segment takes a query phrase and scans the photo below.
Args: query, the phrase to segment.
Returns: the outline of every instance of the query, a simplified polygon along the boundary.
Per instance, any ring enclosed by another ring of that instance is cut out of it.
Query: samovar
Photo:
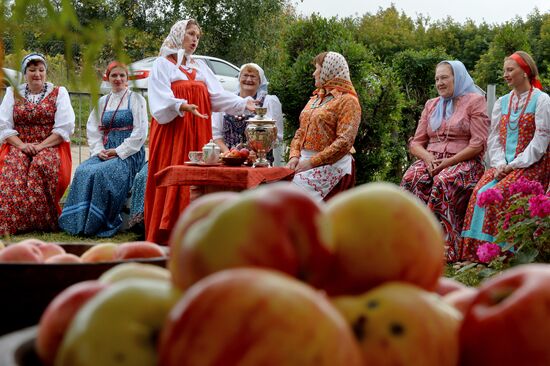
[[[268,159],[267,161],[266,155],[273,147],[277,139],[277,128],[274,120],[272,120],[265,116],[267,112],[267,108],[263,107],[256,107],[255,110],[256,115],[248,120],[247,126],[245,130],[245,134],[247,138],[247,145],[256,152],[257,158],[252,167],[272,167]]]

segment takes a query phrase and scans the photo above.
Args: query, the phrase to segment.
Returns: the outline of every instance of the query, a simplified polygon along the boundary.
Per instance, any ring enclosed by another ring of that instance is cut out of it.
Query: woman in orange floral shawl
[[[341,54],[334,52],[323,52],[315,57],[313,62],[316,68],[314,74],[316,90],[303,110],[300,115],[300,125],[291,143],[291,150],[287,167],[296,170],[293,182],[310,193],[318,200],[326,200],[338,192],[351,187],[355,184],[355,171],[353,158],[350,153],[356,136],[361,118],[361,109],[356,92],[350,79],[348,64]]]

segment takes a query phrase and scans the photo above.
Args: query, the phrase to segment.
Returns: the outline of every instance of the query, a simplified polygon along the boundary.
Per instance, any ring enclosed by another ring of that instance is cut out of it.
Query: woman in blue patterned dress
[[[115,61],[108,66],[106,74],[113,89],[109,94],[100,98],[97,110],[93,110],[89,117],[87,125],[87,134],[91,157],[77,168],[66,203],[59,219],[59,225],[62,230],[74,235],[109,237],[115,235],[122,225],[121,211],[133,183],[134,178],[144,164],[145,153],[143,145],[146,139],[148,126],[146,104],[145,99],[140,95],[129,90],[127,86],[128,71],[125,65]]]

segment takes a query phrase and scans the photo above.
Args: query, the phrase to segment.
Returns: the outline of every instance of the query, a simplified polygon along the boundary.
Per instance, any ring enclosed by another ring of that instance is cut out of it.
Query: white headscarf
[[[257,95],[256,99],[258,100],[267,95],[268,84],[269,84],[264,71],[260,66],[255,63],[248,63],[242,65],[238,76],[239,80],[244,69],[248,67],[251,67],[258,71],[258,73],[260,78],[260,82],[259,86],[257,90]]]
[[[343,79],[351,82],[349,68],[346,60],[343,55],[335,52],[328,52],[324,59],[321,70],[320,75],[320,79],[321,85],[323,85],[330,80],[337,78]]]
[[[44,56],[40,53],[30,53],[23,58],[21,64],[21,70],[22,74],[25,74],[28,64],[32,61],[38,61],[43,63],[46,70],[47,70],[48,66]]]
[[[191,58],[191,54],[187,54],[183,46],[183,41],[187,27],[188,22],[194,19],[187,19],[185,20],[181,20],[175,23],[171,28],[170,32],[164,41],[160,49],[159,56],[166,57],[173,54],[177,54],[176,67],[178,67],[182,64],[184,56],[187,60],[188,64]]]

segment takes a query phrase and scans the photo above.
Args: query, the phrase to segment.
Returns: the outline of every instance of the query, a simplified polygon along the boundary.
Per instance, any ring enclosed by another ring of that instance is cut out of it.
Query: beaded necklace
[[[514,95],[514,91],[510,97],[508,108],[507,119],[507,127],[511,130],[517,130],[519,126],[519,122],[524,113],[526,108],[529,103],[532,94],[533,88],[532,86],[529,91],[529,93],[523,106],[518,118],[512,121],[511,118],[512,100]],[[512,127],[511,123],[509,122],[517,122],[515,126],[516,127]],[[518,94],[518,104],[520,98]]]
[[[126,89],[119,102],[114,112],[107,128],[108,129],[110,129],[114,120],[115,116],[119,109],[121,105],[124,98],[128,91],[128,89]],[[102,123],[104,114],[106,110],[106,108],[109,102],[112,93],[109,93],[102,112],[100,123]]]
[[[30,89],[27,83],[25,86],[25,89],[24,96],[26,100],[30,102],[35,104],[39,104],[44,98],[46,94],[47,90],[47,85],[48,84],[44,83],[42,90],[39,95],[38,99],[34,98],[30,99],[31,93]],[[31,95],[35,95],[37,94],[33,94]]]

